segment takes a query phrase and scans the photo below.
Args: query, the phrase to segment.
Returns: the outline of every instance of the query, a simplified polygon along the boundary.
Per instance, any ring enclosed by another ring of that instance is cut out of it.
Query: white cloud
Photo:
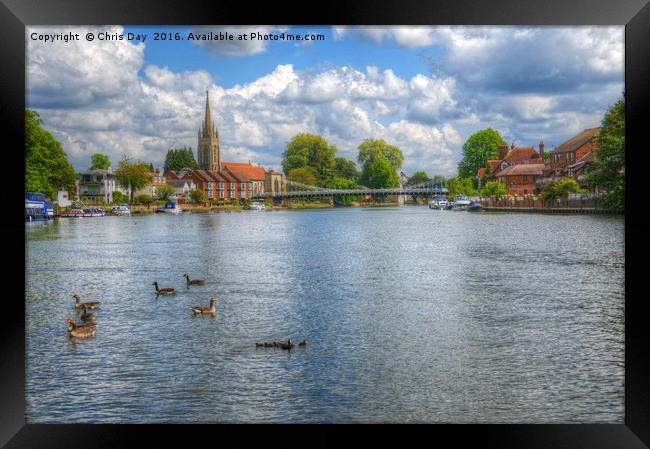
[[[196,154],[197,132],[203,117],[205,91],[209,89],[213,116],[220,134],[223,159],[258,162],[277,169],[287,142],[299,132],[319,133],[338,148],[341,156],[356,159],[358,145],[364,138],[382,138],[400,147],[405,155],[405,173],[423,169],[430,174],[454,175],[464,141],[473,132],[489,127],[497,129],[506,140],[532,146],[542,137],[549,148],[585,128],[597,126],[604,109],[621,94],[620,71],[614,67],[622,57],[618,44],[620,29],[580,28],[573,35],[564,29],[555,30],[555,34],[541,36],[539,29],[464,27],[368,27],[358,28],[336,27],[332,33],[340,40],[351,34],[381,43],[389,39],[402,46],[440,45],[443,50],[444,69],[403,78],[390,68],[373,65],[360,69],[332,66],[322,70],[299,71],[291,64],[281,64],[250,82],[224,89],[207,70],[181,71],[145,63],[143,46],[123,41],[79,42],[56,45],[28,41],[27,64],[28,106],[40,112],[45,124],[61,142],[77,169],[87,168],[93,152],[108,153],[114,166],[123,154],[161,165],[169,147],[191,146]],[[564,46],[565,50],[555,63],[550,52],[554,45]],[[568,72],[564,64],[576,60],[582,64]],[[510,90],[503,88],[501,78],[514,80]],[[539,84],[549,89],[555,79],[559,87],[544,93]],[[576,76],[581,69],[587,73],[582,81]],[[99,28],[74,28],[75,33]],[[121,32],[121,27],[106,27],[111,32]],[[239,55],[254,50],[241,47]],[[527,47],[533,58],[525,55]]]
[[[191,31],[200,35],[207,35],[211,32],[214,36],[225,35],[233,35],[233,40],[222,39],[210,40],[196,40],[192,42],[213,52],[220,55],[231,56],[244,56],[256,54],[266,51],[269,40],[264,40],[256,37],[252,39],[250,34],[263,36],[276,31],[284,31],[286,27],[268,26],[203,26],[199,27],[194,27]],[[239,39],[240,36],[246,36],[246,39]]]

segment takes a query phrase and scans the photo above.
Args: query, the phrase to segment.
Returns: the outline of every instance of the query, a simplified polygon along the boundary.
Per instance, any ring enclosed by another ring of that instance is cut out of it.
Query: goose
[[[152,285],[154,285],[156,289],[156,294],[159,295],[161,294],[166,295],[173,295],[176,293],[175,289],[171,288],[164,288],[160,289],[156,280]]]
[[[78,310],[82,308],[86,310],[90,310],[94,309],[99,308],[101,302],[97,301],[84,302],[80,302],[80,297],[78,294],[74,294],[73,297],[76,300],[75,307]]]
[[[94,336],[96,331],[96,325],[89,323],[82,325],[75,324],[73,319],[68,318],[64,321],[68,323],[68,332],[70,338],[74,337],[79,338],[88,338]]]
[[[216,302],[216,298],[215,297],[211,297],[210,302],[210,306],[195,306],[191,307],[192,312],[195,314],[209,314],[214,315],[216,312],[216,308],[215,306]]]
[[[281,345],[281,349],[286,350],[291,350],[294,346],[294,345],[291,340],[292,339],[288,339],[287,343]]]
[[[303,347],[307,345],[307,344],[306,340],[301,341],[298,345],[299,346]]]
[[[264,347],[265,343],[261,342],[256,342],[256,347]]]
[[[187,285],[204,285],[205,281],[203,280],[197,279],[191,280],[188,274],[184,274],[183,276],[185,277],[187,281]]]

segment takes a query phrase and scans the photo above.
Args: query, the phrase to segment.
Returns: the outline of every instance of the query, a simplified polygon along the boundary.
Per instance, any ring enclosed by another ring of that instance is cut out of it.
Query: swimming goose
[[[96,331],[96,327],[93,323],[80,324],[76,324],[73,319],[69,318],[64,321],[68,323],[68,329],[69,337],[84,338],[88,338],[94,336]]]
[[[306,346],[307,343],[306,340],[301,341],[298,345],[299,346],[303,347]]]
[[[76,301],[75,305],[75,309],[79,310],[79,309],[83,308],[86,310],[90,310],[94,309],[99,308],[101,302],[97,301],[84,302],[84,303],[80,302],[80,297],[78,294],[74,294],[73,297]]]
[[[166,295],[173,295],[176,293],[175,289],[171,288],[164,288],[160,289],[156,280],[152,285],[154,285],[156,290],[156,294],[159,295],[161,294]]]
[[[206,282],[203,280],[197,279],[191,280],[188,274],[187,274],[182,275],[187,279],[187,285],[202,285]]]
[[[216,298],[215,297],[211,297],[210,302],[210,306],[195,306],[191,307],[192,312],[195,314],[209,314],[214,315],[216,312],[216,308],[215,306],[216,302]]]

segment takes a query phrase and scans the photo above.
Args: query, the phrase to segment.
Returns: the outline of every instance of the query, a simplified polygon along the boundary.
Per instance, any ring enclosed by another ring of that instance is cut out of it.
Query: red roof
[[[481,179],[482,179],[485,174],[486,170],[486,168],[479,168],[477,175],[478,178]]]
[[[265,171],[263,167],[259,166],[255,166],[250,163],[221,162],[221,164],[224,170],[228,170],[234,175],[238,178],[248,181],[253,180],[263,181],[265,178]]]
[[[595,128],[587,129],[577,135],[564,142],[558,147],[551,151],[551,153],[560,153],[574,151],[588,142],[598,135],[600,128],[599,127]]]
[[[510,165],[515,164],[521,164],[525,162],[523,161],[534,159],[539,159],[539,153],[532,147],[515,147],[510,150],[506,156],[504,160],[506,160]]]
[[[541,176],[544,168],[544,164],[522,164],[518,165],[513,165],[507,167],[496,175],[498,177],[506,176],[525,175]]]

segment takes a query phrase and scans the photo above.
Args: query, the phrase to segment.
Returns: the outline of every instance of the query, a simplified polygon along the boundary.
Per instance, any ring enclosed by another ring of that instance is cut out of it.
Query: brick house
[[[544,164],[538,163],[526,163],[518,165],[511,165],[502,170],[496,175],[497,179],[501,180],[506,186],[509,194],[518,196],[536,194],[536,180],[543,175]]]
[[[511,194],[520,194],[515,192],[526,191],[526,194],[533,194],[535,189],[529,186],[529,178],[534,176],[536,180],[542,173],[538,175],[539,165],[543,166],[544,143],[540,140],[539,147],[539,152],[533,147],[515,147],[513,142],[509,150],[506,144],[499,145],[499,158],[487,161],[486,166],[479,169],[477,173],[478,187],[481,188],[484,183],[490,180],[499,179],[505,182],[507,179],[513,187]],[[529,170],[509,170],[504,177],[499,178],[500,174],[506,170],[516,166],[527,166],[535,164],[536,168]]]
[[[551,151],[549,161],[545,169],[544,176],[538,179],[537,184],[537,189],[542,189],[551,183],[570,176],[580,183],[583,179],[584,171],[594,159],[596,151],[595,141],[601,128],[598,127],[585,130],[569,139]]]

